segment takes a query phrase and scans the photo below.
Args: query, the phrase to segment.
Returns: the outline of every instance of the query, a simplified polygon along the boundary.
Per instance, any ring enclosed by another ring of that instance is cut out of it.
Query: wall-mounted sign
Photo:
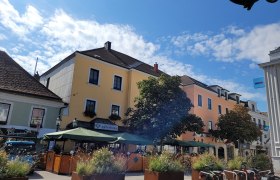
[[[255,90],[257,88],[264,88],[265,86],[265,84],[264,77],[259,77],[261,78],[255,78],[253,81]]]
[[[107,130],[114,131],[118,131],[118,126],[117,125],[107,124],[99,123],[95,123],[94,128],[94,129]]]

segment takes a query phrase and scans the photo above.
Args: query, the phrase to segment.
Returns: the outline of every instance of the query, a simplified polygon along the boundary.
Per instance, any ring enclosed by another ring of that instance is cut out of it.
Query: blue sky
[[[157,61],[160,69],[172,75],[189,75],[209,85],[217,84],[231,91],[242,95],[241,99],[246,100],[250,99],[258,102],[259,110],[267,111],[265,89],[253,89],[253,78],[263,77],[263,72],[257,64],[269,61],[268,52],[280,46],[280,2],[272,4],[268,3],[264,0],[259,0],[250,11],[245,10],[242,6],[236,5],[227,0],[204,1],[190,0],[165,1],[155,0],[118,0],[82,0],[0,0],[0,49],[7,52],[21,65],[29,72],[33,73],[37,56],[39,60],[37,71],[41,74],[51,67],[76,50],[83,50],[101,47],[107,41],[111,41],[113,49],[120,51],[152,65]]]

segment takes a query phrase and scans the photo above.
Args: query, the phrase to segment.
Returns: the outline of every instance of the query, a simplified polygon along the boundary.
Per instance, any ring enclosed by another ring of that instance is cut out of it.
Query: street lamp
[[[60,127],[61,121],[60,117],[57,117],[56,124],[56,132],[58,132]]]
[[[76,128],[78,124],[76,123],[78,123],[76,118],[75,118],[72,123],[73,128]]]

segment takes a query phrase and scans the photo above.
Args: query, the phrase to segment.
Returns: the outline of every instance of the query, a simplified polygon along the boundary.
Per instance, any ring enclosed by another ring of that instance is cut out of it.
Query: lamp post
[[[56,124],[56,132],[58,132],[60,127],[61,121],[60,117],[57,117]]]

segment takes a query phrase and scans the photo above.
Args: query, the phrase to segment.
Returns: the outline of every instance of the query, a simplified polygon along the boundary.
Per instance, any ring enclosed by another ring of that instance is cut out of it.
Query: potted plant
[[[120,120],[121,118],[119,115],[115,114],[111,114],[108,118],[111,120]]]
[[[4,151],[0,151],[0,179],[3,180],[28,180],[28,178],[27,174],[30,172],[31,168],[29,164],[27,162],[21,161],[17,158],[14,160],[8,160],[8,156],[7,155]]]
[[[236,156],[235,158],[234,156],[234,159],[228,161],[227,164],[227,170],[224,171],[224,175],[225,174],[227,179],[229,180],[233,180],[237,178],[235,177],[234,173],[231,172],[234,170],[240,170],[242,168],[242,164],[247,160],[245,158],[240,156]]]
[[[114,156],[111,151],[110,151],[106,148],[101,148],[101,149],[94,152],[93,152],[92,156],[87,162],[81,161],[80,160],[77,164],[76,172],[72,172],[72,180],[86,180],[90,179],[99,180],[124,180],[125,178],[125,173],[126,160],[124,156]]]
[[[184,178],[184,167],[182,163],[179,160],[175,159],[174,158],[170,153],[164,152],[161,155],[152,157],[151,158],[149,161],[149,165],[148,169],[145,170],[144,176],[144,180],[165,180],[170,179],[183,180]]]
[[[88,117],[92,118],[96,116],[96,113],[92,111],[84,111],[84,116],[88,116]]]
[[[198,180],[199,178],[199,173],[200,171],[215,170],[222,170],[224,169],[224,165],[223,162],[212,154],[208,153],[203,153],[205,154],[202,154],[197,157],[192,159],[192,179],[194,180]]]

